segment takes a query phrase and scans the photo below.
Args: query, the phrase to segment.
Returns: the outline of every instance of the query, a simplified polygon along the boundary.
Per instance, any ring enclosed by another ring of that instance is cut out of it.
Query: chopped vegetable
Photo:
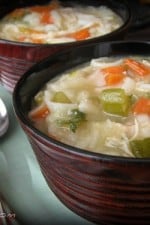
[[[135,156],[136,157],[150,157],[150,138],[144,138],[146,139],[138,140],[132,140],[130,143],[131,150],[132,152]]]
[[[49,114],[49,110],[47,106],[45,104],[41,104],[43,105],[38,106],[30,111],[29,116],[30,119],[34,121],[38,120],[43,119]]]
[[[120,88],[114,88],[110,89],[106,89],[102,91],[100,98],[102,106],[104,111],[111,114],[114,114],[122,116],[127,116],[129,111],[129,107],[131,102],[131,97],[127,95],[126,95],[124,90]]]
[[[110,74],[105,77],[106,85],[114,85],[119,83],[123,81],[124,77],[124,75],[120,74]]]
[[[130,58],[126,58],[124,62],[128,69],[132,70],[134,73],[138,75],[143,77],[144,76],[150,75],[150,68],[149,68],[142,63]]]
[[[40,22],[44,24],[50,24],[54,22],[52,17],[50,13],[51,12],[45,12],[41,14],[41,18]]]
[[[61,126],[69,126],[69,127],[72,132],[76,132],[76,130],[81,124],[81,123],[85,121],[85,117],[86,117],[85,113],[82,112],[77,109],[73,109],[75,110],[72,110],[69,116],[68,120],[57,120],[57,123]]]
[[[114,85],[119,83],[122,82],[125,76],[124,77],[125,73],[124,75],[125,71],[125,67],[122,65],[118,65],[116,66],[112,66],[101,69],[102,72],[106,75],[105,77],[106,85]]]
[[[140,97],[142,98],[138,99],[138,101],[134,104],[133,108],[133,112],[136,114],[146,114],[150,115],[150,99],[148,98]]]
[[[85,28],[85,29],[80,30],[73,33],[66,35],[69,37],[76,39],[77,41],[86,39],[90,37],[90,34],[89,29]]]
[[[30,9],[33,13],[34,12],[41,14],[41,17],[40,22],[43,24],[50,24],[54,22],[52,17],[50,13],[53,10],[58,8],[59,6],[59,2],[57,1],[52,1],[49,5],[45,5],[43,6],[39,5],[31,7]]]
[[[116,66],[110,66],[102,69],[102,72],[106,74],[123,74],[125,71],[125,67],[122,65],[118,65]]]
[[[62,103],[71,103],[70,99],[62,92],[60,91],[58,92],[56,92],[53,97],[52,100],[52,101]]]

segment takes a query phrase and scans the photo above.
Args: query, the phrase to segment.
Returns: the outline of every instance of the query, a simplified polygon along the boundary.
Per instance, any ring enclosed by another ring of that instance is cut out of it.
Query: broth
[[[87,64],[82,65],[79,67],[65,72],[47,83],[43,89],[34,97],[34,103],[30,112],[29,117],[37,128],[48,135],[53,137],[61,142],[90,151],[106,154],[128,157],[150,157],[150,71],[150,58],[147,57],[131,56],[119,58],[109,58],[105,57],[93,59]]]

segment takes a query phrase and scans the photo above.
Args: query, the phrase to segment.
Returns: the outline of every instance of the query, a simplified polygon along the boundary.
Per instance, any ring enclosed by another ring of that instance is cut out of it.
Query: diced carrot
[[[36,108],[31,110],[29,114],[29,118],[34,121],[38,120],[43,119],[49,114],[49,110],[47,106],[45,105],[41,105],[37,107]]]
[[[123,65],[118,65],[116,66],[112,66],[101,69],[102,73],[105,73],[103,74],[107,76],[105,76],[106,85],[114,85],[120,83],[122,80],[123,82],[125,69]]]
[[[136,114],[146,114],[150,115],[150,99],[142,97],[134,104],[133,108],[133,112]]]
[[[150,68],[149,68],[143,64],[142,63],[130,58],[129,58],[124,61],[124,62],[128,69],[132,71],[136,74],[140,76],[145,76],[150,75]]]
[[[125,67],[122,65],[118,65],[116,66],[112,66],[101,69],[102,72],[106,74],[123,74],[121,73],[125,72]]]
[[[46,24],[53,23],[53,19],[51,15],[50,16],[50,12],[45,12],[41,14],[41,17],[40,22],[44,24]]]
[[[82,29],[78,31],[67,35],[69,37],[76,39],[77,41],[82,40],[83,40],[90,37],[90,34],[89,29],[85,28],[86,29]]]
[[[114,74],[116,73],[112,74],[110,74],[106,75],[105,79],[106,83],[106,85],[114,85],[119,83],[123,81],[124,77],[124,75],[122,74],[118,74],[120,73],[116,74],[118,73]]]

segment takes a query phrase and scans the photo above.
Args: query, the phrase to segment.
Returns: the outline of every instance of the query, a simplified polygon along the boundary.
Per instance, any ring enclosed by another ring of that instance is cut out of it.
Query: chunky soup
[[[105,6],[93,7],[95,6],[82,6],[74,4],[70,4],[69,6],[64,6],[58,1],[52,1],[46,5],[38,5],[30,7],[22,8],[18,8],[13,11],[1,19],[0,24],[0,38],[9,40],[14,41],[36,43],[58,43],[71,42],[83,40],[99,36],[104,35],[113,31],[120,27],[123,23],[123,19],[109,8]]]
[[[91,60],[91,62],[80,67],[67,71],[63,74],[48,82],[44,88],[34,97],[34,103],[30,112],[29,117],[37,128],[48,135],[64,143],[94,152],[129,157],[150,157],[150,58],[146,57],[131,56],[127,57],[117,58],[104,57]]]

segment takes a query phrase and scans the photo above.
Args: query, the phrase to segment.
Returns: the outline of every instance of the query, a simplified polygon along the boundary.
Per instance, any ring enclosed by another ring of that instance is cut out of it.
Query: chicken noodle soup
[[[58,1],[52,1],[46,5],[40,5],[32,6],[24,8],[18,8],[13,11],[0,20],[0,38],[14,41],[36,43],[58,43],[71,42],[83,40],[107,34],[117,29],[122,26],[123,22],[122,18],[106,6],[101,6],[97,7],[91,6],[81,6],[74,3],[70,4],[67,6],[63,6],[63,4]]]
[[[146,57],[142,58],[138,56],[130,56],[119,58],[110,58],[104,57],[91,60],[91,62],[78,68],[67,71],[54,79],[48,82],[44,88],[34,97],[34,103],[28,117],[33,121],[34,125],[43,132],[64,143],[94,152],[129,157],[150,157],[150,58]]]

